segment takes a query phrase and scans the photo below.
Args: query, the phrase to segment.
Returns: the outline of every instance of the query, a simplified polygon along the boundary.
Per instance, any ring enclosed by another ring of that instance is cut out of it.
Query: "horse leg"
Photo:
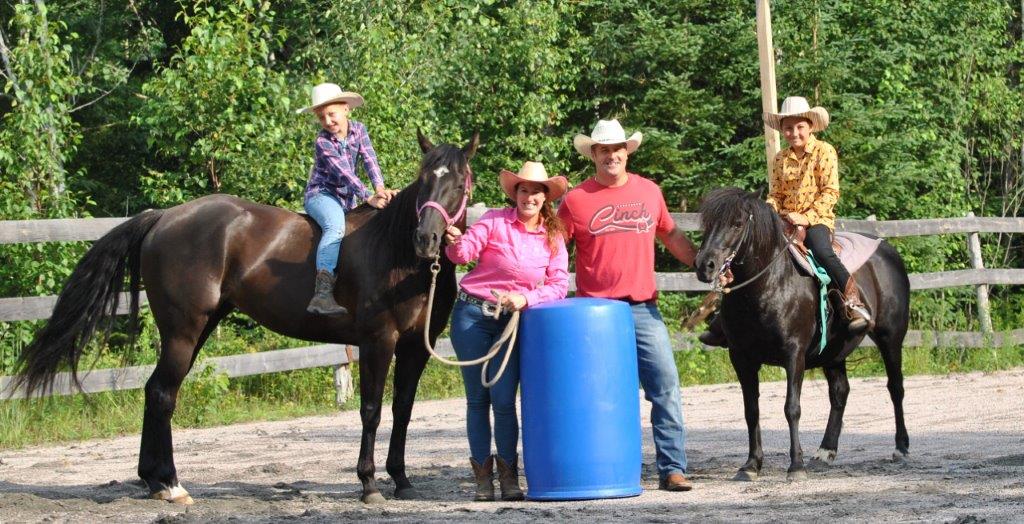
[[[376,434],[380,421],[384,388],[388,369],[393,351],[377,345],[363,344],[360,348],[360,412],[362,424],[362,434],[360,450],[357,466],[357,474],[363,486],[362,501],[368,504],[382,503],[386,500],[380,493],[376,483],[374,452]]]
[[[744,408],[744,413],[748,431],[748,459],[741,467],[733,479],[739,481],[753,481],[758,477],[763,463],[763,452],[759,422],[759,381],[758,372],[761,366],[757,363],[741,360],[734,356],[734,352],[730,350],[730,357],[742,388]]]
[[[231,310],[231,306],[224,306],[212,315],[195,320],[192,327],[174,329],[165,323],[161,330],[161,354],[155,369],[145,387],[145,406],[138,468],[137,473],[149,488],[151,498],[177,503],[192,504],[193,500],[186,490],[179,483],[173,458],[173,448],[171,422],[180,385],[191,368],[200,348],[221,319]]]
[[[392,405],[393,417],[393,424],[386,466],[387,471],[396,484],[395,497],[399,499],[414,499],[420,497],[406,476],[405,459],[405,451],[407,432],[418,383],[430,355],[422,348],[422,342],[415,341],[399,346],[396,351],[396,360],[394,376],[394,397]]]
[[[804,357],[802,351],[789,351],[792,356],[785,366],[787,377],[787,393],[784,411],[788,423],[790,435],[790,466],[787,472],[787,480],[804,480],[807,476],[803,461],[802,450],[799,438],[799,422],[801,411],[800,400],[804,370]]]
[[[887,374],[887,386],[894,408],[896,430],[895,439],[896,450],[893,454],[893,460],[901,461],[906,459],[909,454],[909,438],[905,423],[903,406],[904,392],[902,365],[902,336],[895,337],[883,331],[871,336],[878,346]]]
[[[837,456],[838,442],[842,427],[844,413],[850,388],[847,376],[845,361],[832,366],[824,366],[824,373],[827,379],[829,388],[830,412],[829,418],[822,442],[813,460],[817,460],[831,464]]]

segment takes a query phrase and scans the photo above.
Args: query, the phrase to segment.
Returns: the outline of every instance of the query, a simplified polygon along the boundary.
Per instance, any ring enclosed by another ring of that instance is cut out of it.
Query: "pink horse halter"
[[[422,212],[429,207],[438,211],[441,215],[445,222],[447,227],[451,226],[461,219],[466,210],[467,204],[469,198],[472,185],[472,171],[467,165],[467,174],[465,179],[464,192],[463,197],[457,212],[454,217],[450,216],[445,208],[435,201],[432,200],[422,203],[417,210],[418,219],[422,219]]]

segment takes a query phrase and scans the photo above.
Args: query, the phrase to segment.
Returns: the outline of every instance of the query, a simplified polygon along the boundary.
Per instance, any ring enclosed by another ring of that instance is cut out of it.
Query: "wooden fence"
[[[987,347],[1024,343],[1024,329],[1016,329],[1004,334],[993,333],[988,303],[988,285],[1024,285],[1024,269],[985,269],[982,260],[979,233],[1024,233],[1024,218],[979,218],[971,214],[963,218],[886,221],[862,220],[837,220],[837,230],[865,233],[888,238],[948,234],[966,234],[972,269],[910,274],[911,290],[933,289],[970,285],[976,288],[981,332],[957,332],[909,331],[905,346],[936,345],[970,347]],[[335,366],[335,383],[339,404],[351,393],[351,378],[348,365],[358,359],[358,348],[328,344],[206,359],[201,362],[230,377],[236,377],[326,366]],[[79,219],[0,221],[0,244],[95,240],[128,218]],[[93,370],[82,375],[82,384],[84,392],[95,392],[141,388],[154,366],[136,366],[127,368]],[[56,296],[32,297],[0,298],[0,322],[43,319],[49,318]],[[656,273],[657,287],[662,291],[707,292],[711,287],[698,281],[693,273]],[[699,231],[699,216],[694,213],[672,213],[677,225],[686,231]],[[60,374],[50,394],[71,394],[78,391],[71,383],[69,374]],[[7,391],[11,377],[0,377],[0,398],[19,398],[25,395],[20,391]],[[691,337],[675,336],[676,350],[687,349],[699,345]],[[449,340],[439,340],[438,348],[443,355],[454,355]],[[476,221],[485,210],[482,206],[470,207],[469,221]],[[573,277],[569,289],[576,289]],[[866,337],[863,345],[873,345]],[[126,299],[119,313],[124,313]]]

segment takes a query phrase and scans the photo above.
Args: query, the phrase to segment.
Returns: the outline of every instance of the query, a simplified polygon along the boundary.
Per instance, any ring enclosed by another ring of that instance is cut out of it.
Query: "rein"
[[[430,267],[432,275],[431,284],[428,297],[424,334],[424,344],[431,356],[443,363],[449,365],[463,367],[484,363],[481,370],[481,383],[488,388],[494,385],[503,374],[509,361],[516,339],[520,315],[520,311],[514,311],[509,321],[506,325],[501,335],[484,356],[469,361],[449,360],[438,354],[429,341],[429,329],[433,303],[436,287],[436,279],[440,269],[439,254],[434,256],[434,260]],[[508,341],[508,348],[499,369],[492,380],[487,381],[487,371],[489,363],[498,353],[506,341]],[[493,315],[497,319],[501,312],[501,308],[495,308]]]
[[[440,270],[440,252],[433,259],[430,269],[432,276],[428,297],[423,337],[424,345],[430,355],[442,363],[454,366],[464,367],[483,363],[481,371],[481,383],[488,388],[494,385],[504,373],[508,363],[516,340],[520,315],[519,311],[513,312],[501,335],[484,356],[470,361],[463,361],[446,359],[436,352],[429,339],[429,333],[437,276]],[[446,228],[451,226],[461,219],[465,213],[472,186],[472,170],[467,173],[464,188],[464,194],[458,209],[454,216],[450,216],[444,206],[432,200],[423,203],[417,209],[417,218],[421,221],[423,211],[428,208],[434,209],[440,213],[446,224]],[[498,353],[506,341],[508,341],[508,349],[497,372],[492,380],[487,380],[487,371],[489,363]],[[493,316],[496,320],[501,312],[501,307],[493,309]]]
[[[681,326],[685,329],[690,330],[703,320],[718,307],[719,297],[745,287],[763,276],[782,255],[786,252],[796,236],[796,229],[791,236],[785,236],[786,243],[773,257],[765,267],[756,274],[739,284],[731,286],[724,286],[721,282],[721,278],[729,269],[734,259],[748,234],[753,217],[751,212],[744,227],[744,232],[730,254],[723,262],[713,279],[712,290],[705,297],[701,305]]]

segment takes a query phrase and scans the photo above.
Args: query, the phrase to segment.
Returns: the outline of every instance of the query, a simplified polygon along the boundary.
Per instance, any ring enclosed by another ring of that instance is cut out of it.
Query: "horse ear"
[[[424,136],[419,128],[417,128],[417,138],[420,146],[423,153],[427,153],[435,147],[430,140],[425,136]]]
[[[464,153],[467,157],[467,159],[471,159],[475,154],[478,147],[480,138],[479,131],[475,131],[470,141],[462,149]]]

